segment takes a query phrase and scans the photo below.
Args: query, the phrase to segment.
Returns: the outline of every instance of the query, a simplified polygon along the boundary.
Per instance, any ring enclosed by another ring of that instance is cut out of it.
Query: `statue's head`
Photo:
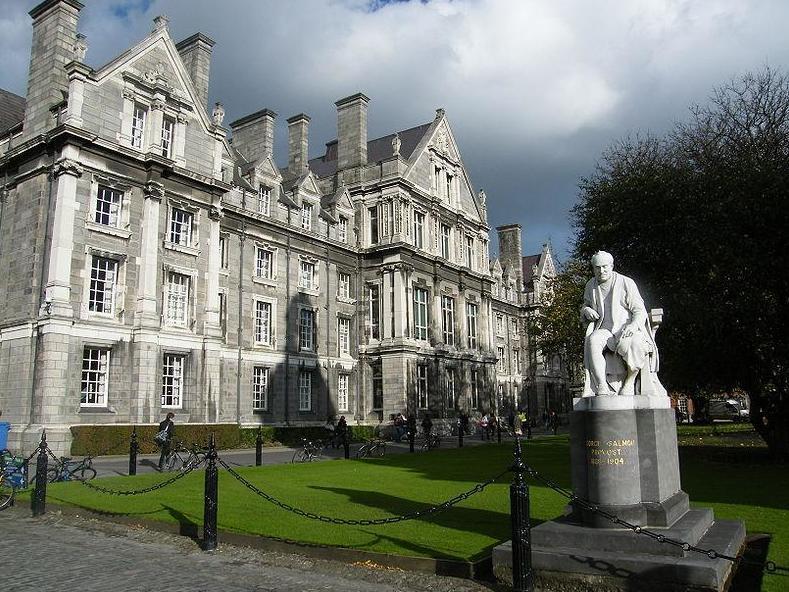
[[[591,257],[591,262],[594,274],[598,282],[605,282],[611,279],[613,271],[614,263],[613,257],[610,253],[603,251],[598,251]]]

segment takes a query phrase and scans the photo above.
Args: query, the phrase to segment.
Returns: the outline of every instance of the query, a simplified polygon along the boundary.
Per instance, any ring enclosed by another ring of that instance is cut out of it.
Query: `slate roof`
[[[323,156],[309,160],[309,167],[317,177],[324,177],[334,174],[337,168],[337,139],[326,144],[326,152]],[[410,158],[417,146],[428,129],[433,124],[431,122],[398,132],[401,140],[400,152],[401,156],[406,159]],[[392,156],[392,143],[395,133],[386,136],[368,141],[367,146],[367,163],[376,163]]]
[[[522,256],[522,265],[524,284],[524,288],[526,291],[533,290],[533,267],[539,264],[542,254],[538,254],[534,255]]]
[[[9,129],[22,122],[24,118],[26,99],[20,96],[0,88],[0,135],[5,134]]]

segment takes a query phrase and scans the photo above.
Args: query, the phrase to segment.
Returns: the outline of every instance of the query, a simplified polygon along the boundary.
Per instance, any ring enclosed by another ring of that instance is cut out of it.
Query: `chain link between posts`
[[[693,552],[701,554],[710,559],[722,559],[734,563],[757,567],[769,573],[784,572],[789,573],[789,567],[777,566],[774,561],[759,562],[718,552],[713,549],[702,548],[681,540],[672,538],[627,521],[613,514],[602,509],[597,505],[581,498],[541,474],[530,465],[526,464],[528,474],[535,479],[569,500],[571,504],[603,517],[610,521],[614,524],[631,530],[635,533],[651,538],[661,544],[665,544],[681,548],[684,552]]]
[[[106,494],[118,496],[132,496],[146,494],[166,487],[180,480],[204,464],[207,460],[203,460],[190,465],[171,478],[146,488],[137,490],[116,490],[103,487],[87,481],[81,481],[82,485],[89,488]]]
[[[374,519],[345,519],[327,516],[306,511],[286,503],[263,491],[243,477],[228,465],[221,457],[216,461],[231,474],[238,481],[255,494],[280,508],[305,518],[331,524],[357,526],[367,526],[391,524],[418,518],[447,510],[464,500],[480,492],[510,471],[508,469],[489,479],[476,485],[472,488],[442,503],[423,510],[419,510],[398,516]]]

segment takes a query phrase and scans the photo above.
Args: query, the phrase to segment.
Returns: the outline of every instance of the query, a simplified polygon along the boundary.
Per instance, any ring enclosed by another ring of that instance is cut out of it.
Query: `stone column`
[[[137,299],[137,309],[135,325],[143,327],[159,327],[160,319],[157,310],[157,299],[158,253],[160,240],[159,231],[159,221],[161,201],[164,196],[164,185],[156,181],[149,181],[144,188],[144,203],[142,223],[140,276]]]
[[[70,299],[71,291],[71,277],[74,224],[76,205],[77,180],[82,174],[82,167],[78,164],[79,150],[76,146],[66,145],[61,152],[61,157],[54,165],[52,171],[53,182],[56,187],[51,247],[49,252],[48,273],[45,291],[45,300],[41,312],[55,316],[73,317],[73,311]]]
[[[380,297],[381,306],[380,333],[381,341],[387,340],[391,341],[392,335],[392,300],[393,278],[394,270],[392,265],[381,267],[382,279]]]
[[[173,158],[179,166],[185,166],[185,150],[188,121],[186,116],[179,114],[176,119],[174,142]]]
[[[76,127],[81,127],[83,123],[82,115],[82,111],[84,100],[84,88],[86,77],[91,70],[83,64],[76,63],[70,66],[69,77],[68,104],[66,117],[64,123]]]
[[[161,133],[163,122],[164,98],[161,94],[155,94],[151,106],[149,113],[149,120],[147,123],[147,128],[144,135],[145,148],[144,152],[154,152],[161,155],[162,151],[161,144]]]
[[[404,308],[407,308],[407,304],[403,278],[405,271],[403,264],[398,264],[393,267],[393,271],[394,317],[394,335],[395,339],[401,339],[407,335],[407,316]]]
[[[221,263],[220,258],[220,222],[223,215],[220,203],[217,199],[209,212],[209,230],[208,266],[206,277],[206,300],[204,332],[207,336],[221,337],[221,331],[219,315],[219,272]]]

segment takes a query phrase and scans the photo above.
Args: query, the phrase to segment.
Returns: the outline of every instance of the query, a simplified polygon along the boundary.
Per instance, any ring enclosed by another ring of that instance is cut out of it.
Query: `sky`
[[[784,23],[789,22],[789,2],[776,0],[278,0],[84,0],[79,30],[88,36],[87,64],[101,66],[149,33],[154,16],[169,16],[171,34],[176,42],[199,30],[215,40],[208,101],[224,103],[227,123],[266,106],[279,114],[274,156],[281,165],[287,162],[286,118],[301,112],[310,114],[310,158],[323,154],[324,144],[337,136],[335,100],[362,91],[370,98],[368,128],[370,139],[432,121],[436,109],[444,107],[475,189],[486,190],[490,227],[513,223],[522,224],[525,254],[537,253],[549,239],[561,261],[567,258],[574,234],[568,213],[577,199],[579,179],[592,173],[604,149],[619,138],[640,133],[661,134],[689,116],[689,106],[706,102],[714,87],[766,65],[785,70],[789,55]],[[31,39],[29,11],[38,0],[0,0],[0,87],[24,96]]]

